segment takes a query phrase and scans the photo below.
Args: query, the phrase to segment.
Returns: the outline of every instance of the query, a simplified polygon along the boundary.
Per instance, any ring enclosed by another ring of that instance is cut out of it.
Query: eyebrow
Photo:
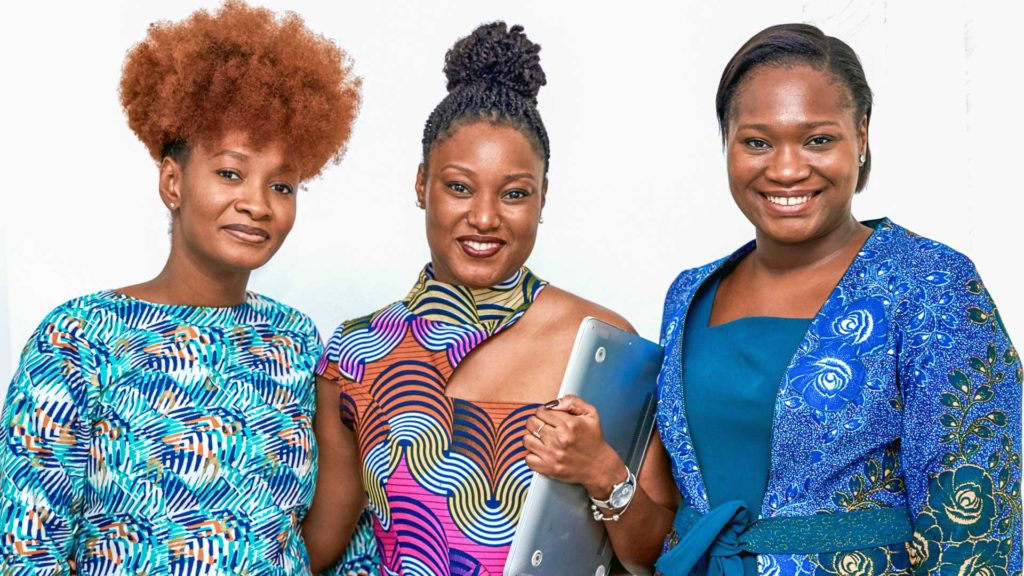
[[[839,126],[839,123],[831,120],[825,120],[823,121],[807,122],[799,124],[798,127],[804,130],[808,130],[825,126]],[[763,131],[767,131],[771,129],[771,126],[764,124],[744,124],[738,126],[736,130],[746,129],[750,129]]]
[[[509,174],[504,177],[504,181],[513,181],[523,179],[536,180],[533,174],[529,172],[518,172]],[[463,166],[455,164],[447,164],[440,169],[442,170],[452,169],[464,173],[471,176],[476,176],[476,173],[472,170]]]
[[[248,161],[249,157],[243,153],[233,150],[229,149],[225,149],[217,152],[212,157],[216,157],[224,155],[232,157],[242,161]]]
[[[229,156],[243,162],[247,162],[251,159],[246,154],[230,149],[225,149],[215,153],[212,157],[225,156]],[[283,174],[297,170],[292,164],[285,162],[274,170],[273,174],[277,175]]]

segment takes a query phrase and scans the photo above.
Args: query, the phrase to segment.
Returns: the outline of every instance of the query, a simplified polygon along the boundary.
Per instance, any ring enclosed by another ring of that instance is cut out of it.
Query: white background
[[[266,1],[268,8],[299,11],[310,27],[337,41],[351,55],[364,82],[364,102],[346,159],[300,193],[298,224],[279,255],[253,277],[250,287],[300,308],[314,317],[326,337],[339,321],[369,312],[403,296],[428,258],[421,212],[415,208],[413,187],[423,122],[444,93],[443,58],[446,48],[481,22],[500,19],[525,25],[528,35],[543,46],[542,63],[550,79],[539,98],[552,143],[551,186],[537,247],[529,264],[539,276],[622,313],[647,337],[656,339],[664,291],[677,272],[726,254],[752,236],[752,229],[730,200],[715,120],[714,97],[722,67],[748,37],[769,24],[805,20],[846,41],[859,53],[876,96],[870,136],[875,163],[869,187],[854,203],[861,220],[886,215],[905,227],[953,246],[973,257],[1019,344],[1024,336],[1024,273],[1021,269],[1021,185],[1020,3],[863,1],[633,2],[456,1],[398,2]],[[179,19],[212,2],[19,2],[3,7],[4,34],[0,35],[3,75],[0,138],[3,186],[0,238],[0,392],[11,377],[22,345],[44,313],[73,296],[147,280],[161,269],[168,249],[168,218],[157,196],[157,169],[123,120],[116,91],[124,55],[156,19]]]

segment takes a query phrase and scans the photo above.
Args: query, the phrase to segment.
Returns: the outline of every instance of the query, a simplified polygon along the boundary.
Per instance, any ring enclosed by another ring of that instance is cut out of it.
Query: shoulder
[[[249,292],[246,304],[269,324],[276,329],[310,335],[318,339],[319,337],[315,322],[309,316],[298,309],[267,296],[253,292]]]
[[[636,333],[632,325],[622,316],[612,310],[555,286],[549,285],[544,288],[541,294],[533,305],[541,311],[548,322],[577,329],[581,321],[587,317],[593,317],[628,331]]]
[[[960,274],[976,274],[975,264],[967,255],[943,243],[911,231],[888,220],[883,220],[878,226],[879,240],[877,245],[902,259],[907,268],[923,270],[927,269]]]
[[[22,351],[19,370],[36,382],[61,381],[80,381],[73,374],[93,372],[108,357],[111,346],[123,329],[117,310],[117,302],[122,296],[109,290],[73,298],[57,306],[44,316],[28,339]],[[69,372],[69,366],[75,369]]]
[[[110,338],[112,334],[117,332],[122,314],[119,303],[124,297],[110,289],[73,298],[57,306],[44,316],[36,330],[36,337],[60,333],[66,338],[72,338],[79,341],[89,341],[98,343]]]

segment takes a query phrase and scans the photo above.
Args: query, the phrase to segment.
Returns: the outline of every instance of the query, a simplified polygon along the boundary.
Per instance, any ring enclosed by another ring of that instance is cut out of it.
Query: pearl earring
[[[542,224],[544,223],[544,218],[542,214],[539,219],[539,223]]]
[[[175,203],[171,202],[169,205],[170,210],[172,210],[172,212],[175,208]]]
[[[862,166],[865,164],[866,160],[866,156],[865,154],[861,154],[859,157],[859,165]]]
[[[425,207],[423,202],[421,200],[417,199],[415,202],[415,204],[418,208],[422,209]]]

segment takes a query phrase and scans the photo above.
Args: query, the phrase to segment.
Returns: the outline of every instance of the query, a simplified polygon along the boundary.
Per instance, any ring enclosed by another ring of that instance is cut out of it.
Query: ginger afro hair
[[[214,15],[200,9],[182,22],[161,22],[150,25],[146,38],[130,50],[124,62],[119,94],[129,125],[158,163],[174,147],[215,141],[227,132],[237,130],[248,134],[253,146],[280,141],[297,166],[303,181],[319,175],[327,162],[340,162],[360,104],[361,80],[353,74],[349,56],[329,39],[310,31],[298,15],[290,12],[279,18],[268,9],[251,7],[239,0],[228,0]]]

